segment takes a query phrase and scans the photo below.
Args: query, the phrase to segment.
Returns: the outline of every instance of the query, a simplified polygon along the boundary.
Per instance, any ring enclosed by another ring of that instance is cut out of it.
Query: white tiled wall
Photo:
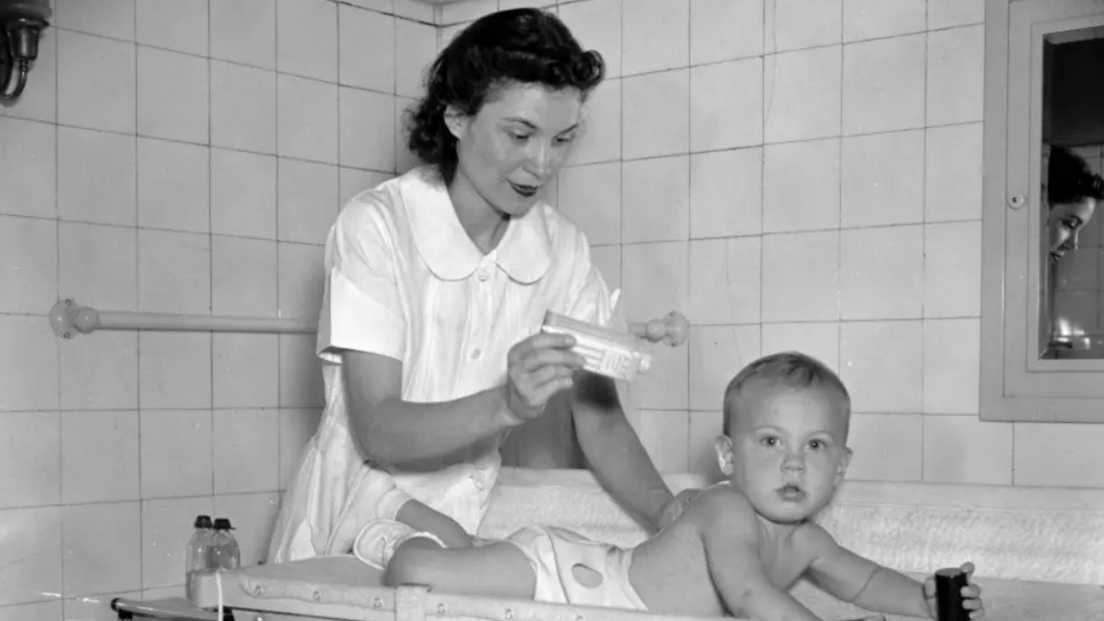
[[[156,597],[182,594],[184,548],[196,513],[231,517],[247,564],[263,558],[283,487],[318,419],[322,383],[310,335],[101,332],[61,341],[50,330],[46,313],[59,297],[106,310],[277,317],[314,316],[321,298],[321,245],[341,203],[354,193],[408,168],[413,161],[397,138],[398,116],[420,89],[420,71],[437,51],[433,9],[410,0],[363,0],[338,4],[330,0],[56,0],[54,24],[45,33],[26,92],[16,105],[0,110],[0,472],[0,620],[33,618],[47,621],[113,618],[107,604],[113,596]]]
[[[555,8],[585,46],[599,50],[607,60],[610,78],[589,102],[590,128],[558,184],[559,205],[590,234],[606,278],[622,286],[633,319],[647,319],[680,309],[694,325],[687,348],[658,350],[657,370],[634,386],[634,421],[657,464],[664,470],[715,473],[710,438],[720,430],[720,399],[725,384],[741,365],[760,355],[794,347],[816,355],[840,372],[854,394],[852,478],[1026,485],[1104,487],[1104,460],[1088,446],[1104,441],[1104,425],[990,423],[978,421],[984,0],[560,0]],[[474,18],[509,2],[480,0],[445,6],[438,14],[443,42]]]

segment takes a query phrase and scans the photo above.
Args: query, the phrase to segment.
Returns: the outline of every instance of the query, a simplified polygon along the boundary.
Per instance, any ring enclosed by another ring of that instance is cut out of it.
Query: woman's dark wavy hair
[[[478,113],[494,89],[510,83],[539,84],[554,90],[577,88],[585,98],[602,80],[605,72],[604,60],[597,51],[583,49],[567,27],[553,14],[539,9],[523,8],[488,14],[461,31],[438,56],[426,72],[426,95],[407,115],[408,147],[425,162],[437,165],[446,183],[451,185],[458,163],[456,140],[445,124],[445,109],[451,104],[469,117]]]
[[[1083,201],[1086,197],[1104,201],[1104,179],[1099,175],[1093,173],[1085,160],[1068,149],[1060,147],[1051,147],[1049,159],[1047,187],[1047,200],[1052,207],[1058,204]]]

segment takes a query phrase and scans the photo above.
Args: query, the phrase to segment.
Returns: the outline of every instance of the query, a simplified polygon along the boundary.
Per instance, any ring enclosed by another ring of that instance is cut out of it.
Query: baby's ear
[[[732,475],[734,471],[733,445],[731,438],[723,434],[717,436],[714,443],[720,470],[726,477]]]
[[[852,451],[849,447],[845,447],[841,456],[836,466],[836,471],[833,482],[834,487],[840,485],[845,478],[852,455]]]

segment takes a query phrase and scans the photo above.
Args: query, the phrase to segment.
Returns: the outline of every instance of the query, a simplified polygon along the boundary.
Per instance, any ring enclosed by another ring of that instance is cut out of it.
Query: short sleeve
[[[382,199],[378,195],[366,194],[344,208],[331,230],[326,245],[326,278],[318,331],[317,354],[325,360],[332,362],[340,361],[335,351],[344,349],[373,353],[401,360],[405,352],[406,323],[403,316],[396,265],[396,245],[387,222],[378,204],[372,203]]]
[[[575,254],[576,265],[573,271],[572,296],[568,303],[568,316],[574,319],[613,328],[626,329],[620,316],[619,307],[611,296],[609,289],[597,267],[593,264],[588,243],[584,234],[578,233]]]

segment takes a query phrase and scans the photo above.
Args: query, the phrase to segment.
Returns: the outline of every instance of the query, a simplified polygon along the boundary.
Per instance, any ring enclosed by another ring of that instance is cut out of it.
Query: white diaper
[[[646,606],[631,585],[629,572],[632,560],[632,550],[596,542],[574,532],[557,527],[531,526],[513,533],[506,541],[519,548],[532,564],[536,579],[534,599],[539,602],[555,603],[646,611]],[[574,573],[578,565],[580,575],[593,577],[598,584],[591,586],[581,583]]]

